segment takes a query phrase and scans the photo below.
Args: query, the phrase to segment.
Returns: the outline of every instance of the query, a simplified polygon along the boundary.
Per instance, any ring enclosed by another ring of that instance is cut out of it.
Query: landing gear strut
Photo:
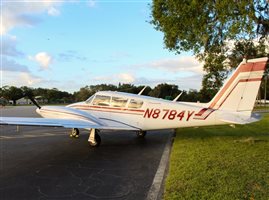
[[[141,130],[137,132],[137,137],[140,138],[144,138],[145,137],[147,132],[145,131],[143,131]]]
[[[89,136],[88,141],[89,142],[90,146],[94,147],[98,147],[101,143],[101,138],[99,134],[98,135],[99,131],[98,129],[91,129],[90,132]]]
[[[70,137],[73,138],[78,138],[79,136],[79,129],[77,128],[73,128],[70,134]]]

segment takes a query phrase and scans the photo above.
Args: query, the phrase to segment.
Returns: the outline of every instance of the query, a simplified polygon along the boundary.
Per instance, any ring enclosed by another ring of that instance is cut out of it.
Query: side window
[[[93,105],[108,106],[110,105],[110,98],[111,98],[110,96],[96,95],[95,99],[93,101]]]
[[[143,103],[143,101],[131,99],[129,103],[128,108],[133,108],[137,109],[142,107]]]
[[[111,106],[116,107],[125,107],[127,103],[128,99],[119,97],[112,97]]]

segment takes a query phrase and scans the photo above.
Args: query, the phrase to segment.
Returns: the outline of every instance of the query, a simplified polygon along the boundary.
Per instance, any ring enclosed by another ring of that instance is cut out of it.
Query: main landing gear
[[[99,134],[97,133],[101,132],[97,129],[90,129],[90,131],[88,141],[90,145],[90,146],[94,147],[98,147],[101,143],[101,138]],[[79,129],[77,128],[73,128],[70,134],[70,137],[73,138],[79,138]]]
[[[144,138],[145,137],[147,132],[145,131],[139,130],[141,131],[137,131],[137,137],[140,138]]]
[[[91,129],[90,132],[89,136],[88,141],[89,142],[90,146],[94,147],[98,147],[101,143],[101,138],[99,134],[98,135],[99,131],[98,129]]]

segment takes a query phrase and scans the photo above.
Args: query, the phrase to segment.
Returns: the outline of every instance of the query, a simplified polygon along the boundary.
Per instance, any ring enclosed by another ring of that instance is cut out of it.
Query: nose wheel
[[[79,129],[77,128],[73,128],[70,134],[70,137],[73,138],[79,138]]]
[[[96,147],[100,146],[101,142],[101,138],[99,134],[98,135],[99,131],[100,130],[95,129],[91,129],[90,132],[88,141],[90,145],[90,146],[95,147]]]

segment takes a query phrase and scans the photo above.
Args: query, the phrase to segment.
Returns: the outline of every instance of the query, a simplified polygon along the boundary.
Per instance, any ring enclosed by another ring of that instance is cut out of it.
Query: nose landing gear
[[[77,128],[73,128],[70,134],[70,137],[73,138],[79,138],[79,129]]]

